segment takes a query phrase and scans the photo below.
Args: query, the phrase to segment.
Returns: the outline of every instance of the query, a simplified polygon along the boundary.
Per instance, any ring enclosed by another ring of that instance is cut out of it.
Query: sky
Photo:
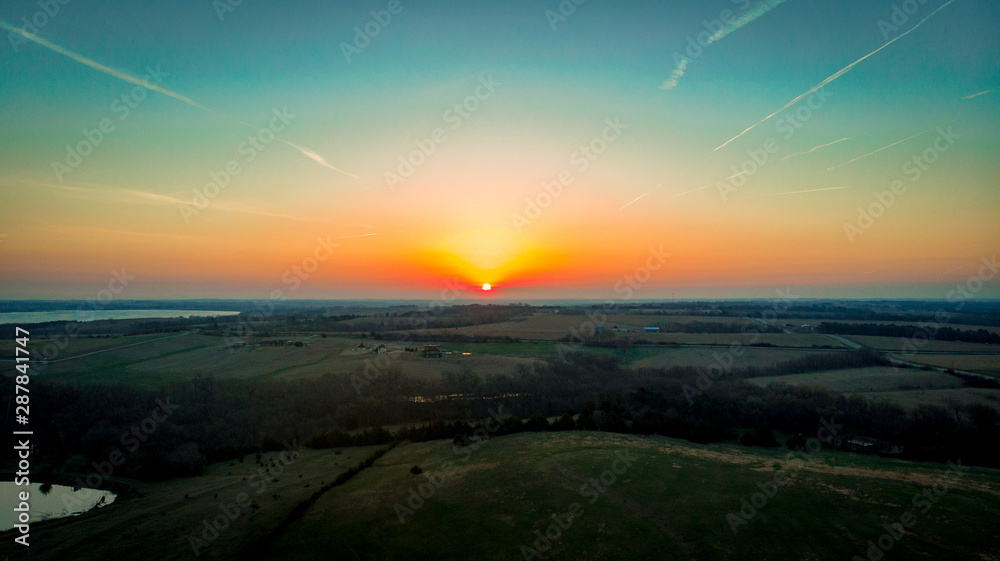
[[[589,298],[617,299],[774,297],[778,289],[803,297],[944,298],[961,284],[976,298],[1000,298],[995,256],[1000,248],[1000,91],[1000,4],[986,0],[848,0],[840,3],[799,0],[457,2],[265,0],[140,3],[110,0],[95,4],[69,0],[52,16],[37,3],[3,3],[0,16],[0,299],[93,298],[111,285],[116,298],[437,298],[448,289],[481,299]]]

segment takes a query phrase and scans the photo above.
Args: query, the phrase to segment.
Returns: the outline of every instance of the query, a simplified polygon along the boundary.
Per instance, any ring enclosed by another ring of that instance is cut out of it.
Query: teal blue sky
[[[134,296],[260,296],[324,236],[378,235],[352,239],[296,296],[418,297],[450,277],[508,287],[510,296],[604,296],[650,247],[667,245],[677,260],[644,288],[649,298],[687,290],[699,297],[770,295],[775,287],[802,286],[804,296],[898,295],[940,297],[941,288],[966,279],[998,249],[1000,197],[1000,40],[1000,4],[985,0],[866,1],[750,0],[606,2],[408,2],[363,46],[345,57],[345,48],[388,2],[245,1],[225,12],[211,1],[146,3],[70,0],[36,30],[39,37],[75,54],[142,80],[150,67],[166,73],[159,86],[209,110],[152,90],[123,120],[113,104],[135,86],[37,43],[0,32],[0,234],[0,297],[80,297],[92,293],[114,267],[129,266],[143,275]],[[275,142],[193,221],[177,210],[236,154],[236,147],[281,108],[296,116]],[[524,231],[515,219],[561,169],[574,169],[569,156],[616,117],[629,127],[556,202]],[[909,181],[902,165],[929,149],[944,124],[960,138],[870,227],[857,234],[859,214],[896,180]],[[809,89],[925,20],[923,24],[826,85],[823,100],[793,134],[784,119],[808,109],[806,99],[717,149]],[[399,160],[438,127],[449,135],[399,191],[387,186]],[[53,167],[105,117],[116,127],[71,173],[58,174]],[[444,119],[447,110],[468,97],[486,76],[501,84],[456,130]],[[737,187],[727,179],[771,139],[779,148]],[[0,19],[17,28],[41,12],[38,3],[0,5]],[[727,11],[747,22],[706,45],[690,50]],[[666,89],[680,56],[688,59],[674,87]],[[479,249],[453,246],[462,237],[482,240]],[[310,160],[307,150],[348,174]],[[1000,297],[994,280],[983,294]]]

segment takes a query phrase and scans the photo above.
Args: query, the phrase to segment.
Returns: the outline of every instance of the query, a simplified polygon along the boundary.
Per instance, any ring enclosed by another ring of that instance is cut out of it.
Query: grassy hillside
[[[455,448],[449,440],[399,446],[342,485],[332,488],[297,516],[288,517],[318,489],[375,451],[376,447],[303,452],[283,466],[280,453],[264,454],[262,464],[279,466],[259,494],[255,457],[210,466],[203,476],[152,484],[132,484],[135,490],[109,507],[83,516],[33,525],[31,549],[13,548],[9,532],[0,543],[0,554],[35,560],[75,559],[157,560],[254,558],[279,560],[334,559],[376,560],[651,559],[851,559],[884,533],[883,525],[898,522],[910,511],[916,521],[892,546],[892,559],[1000,559],[1000,531],[994,514],[1000,510],[1000,471],[972,468],[935,496],[933,488],[954,474],[946,465],[912,463],[826,451],[790,457],[788,451],[742,448],[732,445],[698,445],[672,439],[585,432],[522,434],[492,439],[476,447]],[[205,521],[219,521],[226,511],[237,514],[217,534],[205,532]],[[264,549],[258,541],[290,519],[288,526]],[[242,493],[258,507],[237,509]]]
[[[785,458],[787,451],[768,451],[727,446],[702,446],[660,437],[640,437],[593,433],[555,434],[525,434],[494,439],[477,450],[461,449],[458,456],[450,442],[439,441],[399,447],[344,485],[327,493],[271,547],[268,559],[315,560],[317,552],[335,552],[344,559],[472,559],[483,560],[536,559],[851,559],[885,531],[881,524],[898,521],[903,513],[914,509],[917,522],[892,548],[894,559],[1000,559],[1000,546],[985,547],[977,544],[1000,544],[995,512],[1000,508],[1000,473],[989,470],[972,469],[926,512],[912,506],[913,496],[948,476],[946,466],[917,464],[822,451],[796,463]],[[743,499],[750,500],[781,473],[788,478],[753,516],[733,532],[726,514],[739,515]],[[555,514],[565,527],[546,547],[535,532],[546,532]],[[608,474],[594,486],[587,481],[617,467],[621,471],[612,483]],[[418,476],[409,472],[415,464],[425,471]],[[538,551],[538,558],[521,546]]]
[[[219,463],[208,467],[202,476],[149,484],[127,481],[117,481],[131,489],[110,506],[80,516],[32,524],[29,548],[13,545],[13,531],[0,535],[0,559],[37,560],[140,560],[235,559],[241,549],[279,524],[294,507],[312,495],[315,491],[364,459],[380,447],[362,447],[345,449],[262,454],[260,466],[252,454],[242,460]],[[206,535],[205,522],[212,524],[228,513],[232,519],[223,530]]]

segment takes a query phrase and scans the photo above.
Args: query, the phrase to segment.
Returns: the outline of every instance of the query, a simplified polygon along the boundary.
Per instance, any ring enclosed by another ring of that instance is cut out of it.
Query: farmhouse
[[[372,354],[383,354],[388,353],[388,347],[384,344],[379,344],[371,349]]]
[[[425,358],[442,358],[442,352],[439,345],[427,345],[423,347],[421,352],[421,356]]]

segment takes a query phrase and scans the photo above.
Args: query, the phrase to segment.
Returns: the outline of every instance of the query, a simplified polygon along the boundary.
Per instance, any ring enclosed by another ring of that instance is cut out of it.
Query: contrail
[[[692,193],[708,188],[716,184],[712,183],[691,190],[680,193],[674,195],[675,198],[683,196]]]
[[[326,161],[323,157],[309,149],[295,144],[277,137],[276,139],[296,149],[309,158],[326,167],[356,179],[361,179],[358,176],[338,168]]]
[[[138,78],[106,66],[87,58],[67,50],[47,40],[10,25],[0,19],[0,28],[17,34],[28,40],[45,47],[94,69],[125,81],[163,94],[203,110],[212,111],[187,97],[152,84],[147,84]]]
[[[677,86],[679,79],[684,76],[687,67],[690,61],[686,58],[684,58],[679,61],[677,66],[672,73],[671,77],[660,86],[661,89],[670,90]]]
[[[165,95],[202,110],[218,115],[256,130],[261,128],[244,121],[234,118],[200,104],[188,97],[155,85],[124,72],[108,67],[93,60],[68,50],[50,41],[27,32],[20,28],[12,26],[0,19],[0,28],[16,34],[26,39],[96,70],[112,76],[124,81]],[[276,136],[275,139],[298,150],[304,155],[324,166],[357,179],[357,176],[335,167],[313,151],[297,145]]]
[[[930,18],[956,0],[949,0],[920,21],[910,29],[887,42],[882,46],[840,70],[785,105],[781,108],[746,129],[734,137],[714,149],[714,152],[726,146],[751,130],[775,116],[804,98],[819,90],[826,85],[837,79],[848,72],[861,62],[881,51],[890,45],[914,31]]]
[[[711,36],[704,44],[705,47],[720,40],[733,32],[757,19],[787,0],[766,0],[752,10],[728,24]],[[679,60],[676,68],[672,73],[670,78],[659,87],[665,90],[671,90],[676,87],[681,77],[683,77],[690,62],[688,58],[684,57]]]
[[[767,0],[756,7],[739,18],[730,23],[710,37],[708,43],[710,44],[720,40],[731,33],[752,22],[786,1],[787,0]]]
[[[625,205],[618,209],[620,211],[636,202],[652,192],[653,191],[649,191],[645,193],[634,199]]]
[[[843,141],[849,140],[849,136],[829,143],[819,145],[807,151],[793,153],[781,159],[788,159],[800,155],[805,155],[816,151],[822,148],[836,144]]]
[[[843,186],[839,187],[824,188],[805,190],[786,192],[763,194],[754,196],[758,197],[762,197],[784,195],[798,194],[825,191],[839,190],[852,188],[852,186]]]
[[[868,157],[887,149],[937,129],[944,125],[940,125],[928,129],[883,147],[871,152],[855,158],[845,163],[827,168],[825,171],[830,171],[839,168]]]
[[[981,92],[967,96],[966,96],[961,99],[966,100],[971,99],[984,95],[993,91],[994,90],[986,90]]]
[[[749,169],[748,171],[744,171],[733,174],[727,177],[706,185],[687,191],[674,195],[675,198],[682,196],[705,189],[713,186],[721,182],[749,173]]]
[[[27,184],[55,189],[74,194],[76,198],[89,201],[118,203],[127,202],[132,202],[128,197],[135,199],[142,199],[167,204],[190,204],[190,201],[185,201],[166,195],[136,190],[106,186],[94,187],[86,187],[67,185],[60,185],[24,179],[12,178],[9,180],[15,183]],[[221,211],[301,221],[307,221],[307,219],[300,217],[245,208],[229,205],[216,204],[214,208]],[[126,195],[126,198],[118,197],[118,195]]]

